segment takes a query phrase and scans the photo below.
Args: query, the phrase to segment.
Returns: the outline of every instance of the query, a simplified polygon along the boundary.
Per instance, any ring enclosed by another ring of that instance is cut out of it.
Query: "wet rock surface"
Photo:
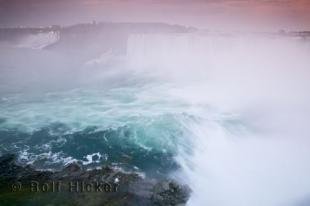
[[[187,200],[189,197],[190,191],[187,187],[180,185],[176,182],[175,181],[167,180],[168,181],[163,181],[156,184],[153,188],[153,193],[151,198],[153,203],[156,205],[161,206],[172,206],[176,205],[180,206],[185,204],[184,200]]]
[[[119,169],[106,166],[98,169],[88,170],[84,169],[79,165],[75,163],[70,164],[60,171],[38,171],[30,166],[23,167],[16,164],[16,159],[15,155],[5,155],[0,158],[0,199],[1,205],[59,205],[81,205],[128,206],[137,206],[141,205],[145,206],[152,205],[164,206],[185,205],[190,196],[190,189],[186,186],[178,183],[172,180],[159,180],[148,178],[144,178],[136,173],[125,172]]]

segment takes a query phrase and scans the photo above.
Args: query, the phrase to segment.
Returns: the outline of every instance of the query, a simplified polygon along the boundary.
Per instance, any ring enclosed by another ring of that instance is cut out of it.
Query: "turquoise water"
[[[184,38],[180,36],[150,36],[130,38],[127,56],[99,55],[94,60],[79,58],[78,52],[69,55],[48,50],[5,49],[0,57],[0,153],[17,153],[20,164],[32,164],[39,169],[58,169],[72,162],[78,162],[89,169],[104,165],[111,165],[129,171],[136,171],[143,175],[161,178],[172,177],[187,183],[193,191],[188,205],[234,205],[271,206],[302,202],[303,198],[309,195],[310,188],[309,145],[309,93],[305,88],[309,88],[309,52],[299,44],[285,39],[236,39],[223,37],[215,38],[195,35]]]
[[[0,136],[1,153],[17,153],[21,164],[32,164],[38,168],[45,169],[58,169],[72,162],[78,162],[89,168],[104,165],[114,165],[126,170],[141,172],[147,175],[162,177],[179,168],[176,158],[181,146],[189,143],[187,136],[189,132],[183,122],[193,121],[194,117],[184,112],[188,105],[164,95],[164,86],[144,85],[125,87],[81,89],[67,90],[52,92],[46,92],[38,94],[28,93],[19,93],[7,94],[1,98]]]

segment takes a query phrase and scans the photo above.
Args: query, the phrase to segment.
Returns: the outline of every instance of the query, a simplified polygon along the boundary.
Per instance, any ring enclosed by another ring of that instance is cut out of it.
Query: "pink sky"
[[[94,20],[101,21],[144,22],[161,22],[174,23],[206,28],[213,30],[246,30],[267,31],[271,30],[276,31],[280,29],[295,30],[310,30],[310,0],[190,0],[110,0],[56,0],[52,1],[42,0],[0,0],[0,26],[32,25],[67,24],[72,24],[80,22],[86,22]]]

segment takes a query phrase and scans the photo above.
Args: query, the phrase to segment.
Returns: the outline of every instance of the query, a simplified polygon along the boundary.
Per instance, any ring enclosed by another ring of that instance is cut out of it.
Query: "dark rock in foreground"
[[[137,206],[141,205],[145,206],[152,205],[164,206],[185,205],[189,197],[190,191],[188,187],[171,180],[165,180],[159,181],[154,179],[144,178],[135,173],[129,173],[110,167],[103,167],[99,169],[89,170],[82,169],[79,165],[74,163],[69,165],[61,171],[52,172],[50,171],[37,171],[29,166],[23,167],[16,164],[14,155],[5,155],[0,158],[0,199],[1,205],[59,205],[88,205],[93,206],[97,205],[132,206]]]

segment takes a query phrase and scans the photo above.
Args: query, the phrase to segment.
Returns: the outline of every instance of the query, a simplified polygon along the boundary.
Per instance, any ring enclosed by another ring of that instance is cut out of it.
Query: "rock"
[[[163,206],[175,206],[184,204],[188,201],[191,190],[187,186],[178,184],[177,182],[169,180],[168,180],[156,184],[153,189],[153,194],[151,198],[152,202],[154,205]]]
[[[79,165],[76,163],[72,163],[70,164],[66,167],[63,169],[63,171],[68,173],[77,172],[81,171],[81,169],[80,165]]]
[[[2,193],[6,193],[13,197],[10,199],[11,203],[5,205],[22,205],[26,202],[30,205],[88,205],[99,206],[103,205],[126,206],[151,206],[155,205],[160,206],[181,206],[186,204],[190,194],[190,190],[188,187],[171,180],[159,181],[152,178],[143,178],[136,173],[123,172],[116,168],[106,166],[101,169],[88,170],[84,169],[75,163],[69,165],[62,170],[53,172],[47,171],[37,171],[29,165],[25,167],[20,166],[15,163],[16,155],[5,155],[0,158],[0,202],[7,201]],[[47,192],[31,193],[29,189],[24,185],[30,185],[31,181],[35,181],[42,186],[48,182],[55,182],[60,181],[65,185],[71,182],[90,183],[102,182],[109,184],[111,187],[118,188],[105,193],[99,192],[68,192],[68,189],[61,192]],[[12,183],[20,182],[23,186],[21,193],[17,192],[13,193],[11,189]],[[116,178],[119,181],[115,182]]]

